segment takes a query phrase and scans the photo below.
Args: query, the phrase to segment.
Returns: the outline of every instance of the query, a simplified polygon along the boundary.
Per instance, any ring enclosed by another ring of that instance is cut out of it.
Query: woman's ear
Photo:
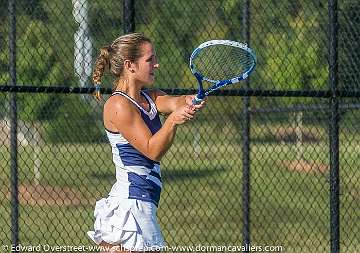
[[[131,65],[132,65],[130,60],[125,60],[124,63],[124,67],[126,70],[130,70],[131,69]]]
[[[125,60],[124,62],[124,66],[125,70],[130,71],[132,73],[136,72],[135,71],[133,68],[133,64],[134,65],[130,60]]]
[[[124,62],[124,66],[126,70],[131,72],[132,73],[136,72],[135,71],[134,68],[134,64],[129,60],[125,60]]]

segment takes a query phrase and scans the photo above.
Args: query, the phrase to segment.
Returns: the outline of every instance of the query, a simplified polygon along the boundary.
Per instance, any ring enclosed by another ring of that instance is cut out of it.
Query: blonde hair
[[[151,39],[147,38],[144,34],[140,33],[131,33],[119,37],[113,41],[111,45],[100,48],[100,53],[96,60],[94,67],[92,78],[96,88],[95,98],[100,99],[100,89],[101,79],[107,67],[109,69],[112,75],[116,77],[113,89],[116,88],[117,80],[123,75],[124,65],[124,61],[127,60],[134,62],[141,57],[141,45],[146,42],[152,43]]]

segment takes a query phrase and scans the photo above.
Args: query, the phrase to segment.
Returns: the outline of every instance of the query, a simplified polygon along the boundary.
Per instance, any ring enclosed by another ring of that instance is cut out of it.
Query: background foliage
[[[110,148],[105,138],[101,119],[102,104],[97,104],[89,95],[19,93],[17,97],[19,117],[19,157],[21,202],[20,237],[24,244],[48,243],[53,244],[88,244],[85,232],[93,226],[93,210],[95,201],[106,195],[115,179]],[[251,235],[253,244],[284,245],[287,252],[329,252],[329,246],[329,109],[328,99],[296,97],[251,97],[249,109],[251,113]],[[159,215],[164,234],[170,245],[189,244],[234,244],[242,241],[242,152],[243,97],[211,97],[206,108],[193,123],[179,129],[176,142],[163,161],[164,190]],[[306,1],[251,0],[250,45],[257,54],[258,64],[250,83],[250,88],[274,90],[327,90],[329,86],[328,72],[329,26],[327,1]],[[243,34],[243,15],[244,1],[240,0],[135,0],[135,15],[136,30],[144,33],[153,39],[161,66],[156,75],[156,88],[196,88],[196,82],[188,67],[189,55],[198,44],[210,39],[226,39],[245,41]],[[79,76],[74,70],[75,34],[80,27],[73,17],[73,1],[17,0],[16,18],[17,84],[25,86],[80,86]],[[341,232],[341,245],[344,252],[359,252],[359,224],[354,221],[354,217],[359,217],[359,134],[360,127],[358,98],[341,98],[340,102]],[[356,0],[339,1],[339,89],[358,92],[360,75],[360,3]],[[123,33],[123,1],[88,1],[88,35],[93,43],[92,64],[96,58],[100,47],[108,44]],[[8,219],[10,212],[9,192],[10,172],[8,93],[0,93],[0,186],[0,241],[8,243],[11,227]],[[8,1],[0,0],[0,86],[9,83],[9,14],[7,10]],[[113,78],[107,73],[102,84],[109,89],[112,85]],[[93,86],[89,77],[86,86]]]

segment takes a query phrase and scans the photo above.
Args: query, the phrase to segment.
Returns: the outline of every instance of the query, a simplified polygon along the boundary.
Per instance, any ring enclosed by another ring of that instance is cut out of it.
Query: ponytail
[[[110,70],[110,66],[109,68],[110,61],[109,59],[111,47],[109,46],[107,47],[102,47],[100,50],[100,54],[96,60],[92,76],[94,85],[95,85],[95,91],[94,95],[95,97],[99,102],[102,98],[101,97],[100,91],[101,79],[107,66]]]

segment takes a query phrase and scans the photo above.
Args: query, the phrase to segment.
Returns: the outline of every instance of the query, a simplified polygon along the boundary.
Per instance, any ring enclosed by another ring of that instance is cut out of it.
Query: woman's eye
[[[156,56],[152,55],[147,59],[146,58],[146,62],[150,62],[154,61],[154,57]]]

